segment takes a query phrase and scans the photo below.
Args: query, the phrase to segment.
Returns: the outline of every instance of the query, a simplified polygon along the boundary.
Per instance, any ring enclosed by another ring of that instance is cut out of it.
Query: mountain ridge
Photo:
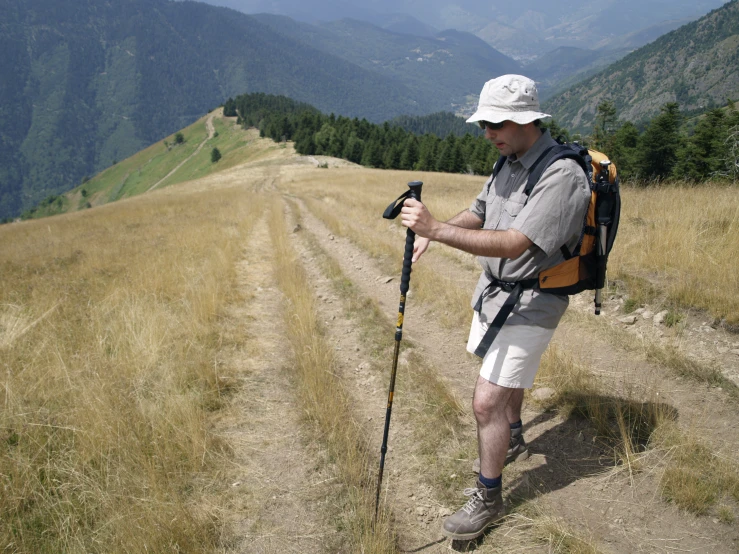
[[[669,102],[678,102],[684,112],[695,112],[726,104],[726,100],[739,97],[739,0],[733,0],[698,20],[689,23],[636,50],[590,78],[544,103],[545,109],[556,117],[559,122],[576,130],[585,130],[593,125],[598,104],[604,100],[613,101],[621,120],[640,122],[657,114],[661,106]]]

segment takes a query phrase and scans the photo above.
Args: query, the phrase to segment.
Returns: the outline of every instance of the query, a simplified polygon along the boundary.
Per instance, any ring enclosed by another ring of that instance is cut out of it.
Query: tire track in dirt
[[[627,472],[613,466],[613,458],[589,440],[587,422],[570,418],[566,420],[551,412],[544,412],[527,402],[523,415],[527,437],[534,453],[530,460],[507,468],[504,477],[507,489],[528,499],[544,493],[543,502],[552,512],[564,517],[576,529],[584,529],[586,535],[593,535],[607,550],[637,552],[671,551],[675,544],[697,551],[728,552],[735,551],[739,533],[718,521],[687,514],[659,499],[659,469],[630,477]],[[667,371],[644,362],[589,334],[586,347],[578,346],[568,351],[588,364],[598,376],[611,383],[616,395],[626,382],[638,389],[649,390],[659,384],[662,396],[685,414],[688,427],[708,429],[706,423],[718,416],[720,421],[735,423],[725,399],[711,390],[699,395],[698,406],[691,402],[694,391],[669,376]],[[412,283],[403,331],[436,366],[443,369],[443,378],[464,398],[470,398],[478,364],[477,360],[464,353],[468,329],[444,329],[437,324],[432,313],[413,302]],[[303,219],[307,229],[314,233],[322,247],[340,263],[343,272],[366,295],[376,300],[389,315],[397,309],[397,278],[387,283],[388,275],[348,239],[333,236],[327,228],[305,209]],[[566,349],[582,343],[582,327],[563,322],[555,337],[555,343]],[[424,261],[444,273],[459,271],[460,267],[441,256],[427,256]]]
[[[231,444],[233,466],[227,473],[230,512],[224,515],[235,541],[227,547],[227,552],[272,553],[323,553],[331,550],[336,531],[325,518],[332,511],[328,507],[337,485],[330,464],[325,463],[324,453],[309,444],[290,384],[290,360],[284,347],[287,341],[281,323],[282,295],[274,284],[272,247],[265,220],[261,219],[255,225],[238,270],[238,289],[244,301],[230,308],[228,315],[234,340],[241,347],[225,354],[225,363],[236,366],[240,381],[237,393],[217,425],[218,434]]]
[[[427,469],[424,455],[418,451],[418,434],[424,431],[418,427],[417,415],[425,409],[418,394],[410,389],[404,370],[408,364],[406,355],[401,354],[396,385],[396,401],[393,408],[382,489],[382,503],[392,511],[393,526],[397,533],[400,550],[404,552],[447,552],[448,541],[441,535],[441,519],[450,513],[423,479]],[[376,460],[370,467],[371,471],[378,471],[392,355],[394,325],[387,323],[387,347],[377,360],[365,338],[357,314],[350,315],[351,310],[346,298],[337,293],[330,278],[326,276],[320,262],[321,253],[317,253],[311,245],[306,233],[316,238],[312,230],[302,229],[293,223],[295,230],[291,235],[320,302],[319,313],[337,353],[339,376],[353,399],[357,418],[365,424]]]

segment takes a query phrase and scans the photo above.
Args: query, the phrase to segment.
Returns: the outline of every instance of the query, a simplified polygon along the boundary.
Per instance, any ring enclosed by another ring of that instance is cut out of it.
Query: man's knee
[[[480,377],[476,386],[473,398],[473,411],[478,421],[484,421],[494,417],[497,413],[505,417],[505,410],[511,394],[515,389],[509,389],[490,382]]]

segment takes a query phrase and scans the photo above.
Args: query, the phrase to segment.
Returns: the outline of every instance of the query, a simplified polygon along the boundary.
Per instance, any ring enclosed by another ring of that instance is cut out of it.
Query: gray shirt
[[[565,244],[571,252],[577,245],[591,195],[586,176],[578,164],[572,159],[559,160],[547,168],[527,199],[524,191],[530,171],[534,163],[545,150],[556,143],[546,131],[519,160],[512,156],[505,162],[494,180],[490,177],[483,187],[482,191],[469,208],[471,212],[483,220],[483,229],[499,230],[516,229],[535,243],[517,259],[477,257],[483,269],[472,299],[472,307],[490,282],[490,277],[512,282],[537,277],[540,272],[565,261],[560,249]],[[505,324],[534,325],[555,329],[568,304],[568,297],[544,293],[536,289],[525,291]],[[495,287],[483,301],[480,319],[484,322],[491,322],[508,296],[508,292]]]

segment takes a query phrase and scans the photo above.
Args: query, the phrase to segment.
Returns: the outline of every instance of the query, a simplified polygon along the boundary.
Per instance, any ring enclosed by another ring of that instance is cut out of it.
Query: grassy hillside
[[[235,118],[224,118],[221,108],[205,116],[194,123],[109,168],[67,192],[47,199],[34,209],[27,212],[25,216],[36,218],[90,208],[146,192],[153,187],[162,188],[178,183],[199,178],[266,155],[273,150],[282,148],[270,141],[259,140],[258,131],[244,129],[236,123]],[[209,140],[206,123],[211,117],[216,135]],[[222,157],[218,162],[211,162],[211,153],[214,148],[218,149]],[[175,137],[182,133],[183,142],[178,144]],[[201,143],[203,147],[195,154]],[[176,168],[175,173],[167,177]]]
[[[736,99],[739,95],[739,2],[734,0],[696,21],[688,24],[661,37],[652,43],[639,49],[597,74],[545,103],[545,109],[566,126],[579,130],[588,130],[594,122],[597,105],[604,100],[613,101],[621,119],[638,122],[654,116],[666,102],[678,102],[684,111],[701,111],[713,106],[725,105],[727,98]]]

